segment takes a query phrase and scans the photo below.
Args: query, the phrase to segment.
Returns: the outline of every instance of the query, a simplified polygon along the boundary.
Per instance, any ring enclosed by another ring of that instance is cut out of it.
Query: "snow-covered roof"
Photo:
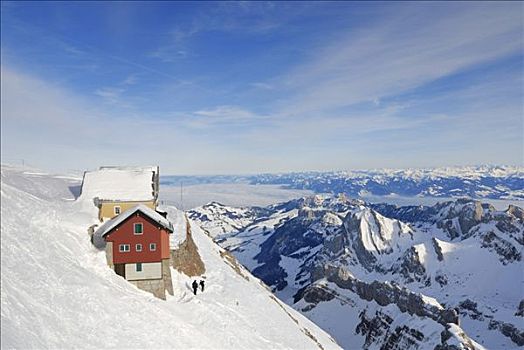
[[[134,201],[143,201],[156,200],[158,193],[158,167],[153,166],[147,167],[102,167],[98,170],[85,172],[82,187],[81,197],[90,200],[94,198],[101,200]]]
[[[120,224],[127,220],[131,216],[138,211],[139,211],[148,217],[156,222],[163,227],[173,233],[173,226],[171,222],[166,218],[161,215],[152,209],[144,205],[138,205],[125,211],[119,215],[112,219],[106,222],[98,228],[98,230],[93,234],[98,237],[103,237]]]

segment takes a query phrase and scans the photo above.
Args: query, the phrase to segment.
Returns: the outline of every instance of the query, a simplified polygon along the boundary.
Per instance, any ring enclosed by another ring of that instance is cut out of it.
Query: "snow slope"
[[[241,267],[237,272],[220,254],[221,250],[203,231],[192,225],[193,237],[207,268],[205,293],[192,296],[189,285],[191,280],[172,269],[175,295],[164,301],[136,288],[109,269],[105,263],[105,253],[97,250],[90,243],[87,228],[96,221],[96,209],[91,202],[74,201],[73,193],[68,189],[76,180],[44,174],[30,173],[23,169],[1,166],[1,344],[2,348],[206,348],[305,348],[339,348],[329,335],[291,308],[276,299],[258,280]],[[177,214],[173,217],[175,229],[184,226],[178,222],[184,216]]]

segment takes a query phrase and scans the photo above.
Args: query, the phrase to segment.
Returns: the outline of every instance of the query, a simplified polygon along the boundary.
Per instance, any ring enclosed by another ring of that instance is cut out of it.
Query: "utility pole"
[[[181,208],[180,208],[183,212],[184,208],[183,210],[183,183],[181,180],[180,187],[180,204]]]

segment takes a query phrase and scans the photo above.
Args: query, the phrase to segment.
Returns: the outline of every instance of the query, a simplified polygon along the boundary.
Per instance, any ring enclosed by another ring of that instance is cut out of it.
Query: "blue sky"
[[[402,3],[316,2],[295,3],[241,2],[1,2],[1,132],[2,160],[15,162],[22,158],[27,163],[50,170],[77,170],[110,164],[160,164],[164,174],[196,174],[241,173],[491,164],[524,165],[523,94],[523,2]]]

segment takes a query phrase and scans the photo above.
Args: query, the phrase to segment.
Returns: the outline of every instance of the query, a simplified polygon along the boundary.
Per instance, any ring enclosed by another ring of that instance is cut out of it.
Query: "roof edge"
[[[105,237],[114,231],[118,227],[128,220],[131,216],[137,212],[141,212],[141,213],[167,230],[171,233],[173,233],[174,229],[173,225],[169,219],[162,217],[162,220],[158,220],[153,217],[141,208],[141,205],[138,205],[129,209],[112,219],[103,224],[99,229],[99,230],[103,228],[106,224],[111,228],[106,229],[108,230],[100,235],[103,237]],[[163,222],[165,219],[168,223],[168,226]],[[157,213],[153,209],[146,207],[148,209]],[[113,225],[109,223],[113,222],[115,226],[111,227]],[[120,216],[125,214],[124,218]],[[157,215],[161,216],[160,214]]]

